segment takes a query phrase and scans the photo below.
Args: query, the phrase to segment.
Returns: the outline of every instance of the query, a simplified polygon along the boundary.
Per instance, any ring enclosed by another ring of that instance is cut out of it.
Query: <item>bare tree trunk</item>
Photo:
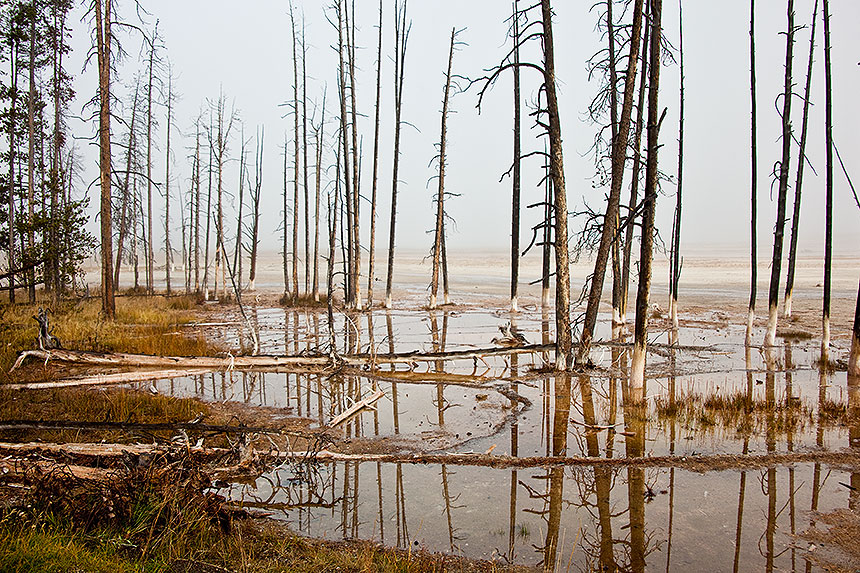
[[[750,275],[750,295],[745,344],[750,347],[752,343],[752,332],[754,324],[757,287],[757,179],[758,175],[757,164],[757,108],[756,85],[755,40],[755,0],[750,0],[750,80],[751,102],[751,239],[750,246],[751,258]]]
[[[798,163],[795,186],[795,192],[788,262],[784,300],[783,317],[791,317],[792,307],[792,298],[795,275],[800,214],[803,176],[806,157],[805,153],[808,128],[808,114],[809,110],[812,73],[814,58],[815,33],[817,23],[818,1],[816,0],[813,12],[804,100],[800,143],[799,146]]]
[[[430,309],[435,309],[438,289],[442,246],[444,239],[444,224],[445,212],[444,208],[447,131],[447,121],[449,97],[451,82],[452,67],[456,29],[452,28],[450,42],[448,63],[445,86],[443,92],[443,101],[439,150],[438,188],[436,200],[437,206],[435,236],[433,251],[433,257],[432,276],[430,288]]]
[[[115,289],[119,289],[120,281],[120,273],[122,258],[124,251],[124,242],[128,226],[128,204],[130,197],[130,180],[133,163],[132,162],[133,157],[136,146],[136,137],[135,130],[139,89],[139,84],[135,89],[135,93],[133,101],[132,114],[129,126],[129,130],[128,145],[126,157],[126,170],[124,176],[124,185],[122,191],[122,204],[120,214],[120,224],[117,242],[117,247],[116,260],[114,272],[114,285]]]
[[[244,137],[244,124],[243,124],[240,137],[241,143],[238,193],[239,191],[236,239],[233,257],[233,270],[236,274],[235,278],[238,292],[242,292],[242,282],[243,232],[244,183],[246,168],[246,143]]]
[[[15,171],[16,159],[15,155],[16,147],[16,126],[17,81],[18,75],[17,62],[18,58],[17,39],[16,35],[10,38],[10,82],[9,131],[9,170],[8,193],[8,254],[7,258],[9,269],[9,287],[8,298],[10,303],[15,303],[15,268],[16,264],[15,239],[16,214],[15,205]],[[100,50],[99,57],[103,56]],[[101,67],[100,74],[101,80]]]
[[[172,77],[170,69],[168,67],[167,121],[166,132],[165,180],[165,206],[164,223],[165,235],[164,239],[165,243],[165,275],[166,293],[169,297],[171,293],[171,274],[172,254],[170,242],[170,133],[171,129],[173,96],[172,87]]]
[[[320,124],[316,132],[316,148],[315,155],[316,159],[315,188],[315,205],[314,248],[313,281],[313,298],[317,303],[320,299],[319,294],[319,237],[320,233],[319,224],[319,216],[321,184],[321,178],[323,155],[323,139],[325,123],[326,90],[324,90],[322,109]]]
[[[633,224],[638,203],[638,192],[642,160],[641,145],[642,134],[645,121],[645,97],[647,90],[649,48],[650,38],[650,26],[644,25],[641,60],[642,66],[640,77],[636,124],[633,145],[633,165],[632,169],[630,197],[625,225],[624,251],[623,255],[619,314],[621,324],[625,323],[628,305],[631,262],[635,225]],[[650,0],[646,4],[646,13],[650,11]]]
[[[547,159],[545,166],[544,216],[542,229],[543,233],[542,248],[542,288],[541,305],[544,310],[549,309],[551,303],[550,296],[551,256],[553,221],[553,210],[554,204],[553,187],[553,182],[550,169],[549,156],[545,146],[544,152]]]
[[[397,196],[401,122],[402,99],[406,49],[410,27],[406,26],[406,12],[407,0],[403,0],[395,9],[395,125],[392,190],[391,213],[389,231],[389,242],[385,308],[390,309],[392,304],[392,295],[394,260]]]
[[[204,260],[204,274],[203,283],[205,300],[209,300],[209,262],[210,238],[212,195],[212,180],[213,166],[214,144],[211,138],[211,134],[213,130],[212,112],[210,107],[209,146],[208,173],[206,223],[206,230]]]
[[[826,360],[828,356],[830,337],[830,318],[831,296],[832,235],[833,227],[832,219],[833,203],[833,170],[832,99],[832,73],[829,0],[823,0],[824,23],[825,63],[825,134],[826,156],[826,190],[824,284],[822,322],[822,333],[821,350],[822,358]]]
[[[651,11],[649,20],[651,26],[650,49],[650,71],[648,86],[648,123],[646,181],[643,202],[643,219],[640,249],[639,275],[634,333],[634,345],[631,363],[630,390],[634,403],[644,399],[644,377],[647,339],[649,295],[650,290],[654,237],[654,221],[656,208],[658,168],[659,130],[662,118],[659,114],[658,104],[661,55],[662,25],[662,0],[651,0]]]
[[[199,294],[200,290],[200,190],[201,183],[200,174],[200,117],[195,121],[196,133],[193,174],[193,180],[194,204],[193,208],[194,214],[193,230],[194,238],[194,291]]]
[[[99,76],[99,104],[100,183],[101,189],[100,211],[102,279],[102,313],[107,320],[115,319],[115,305],[112,262],[111,191],[110,111],[110,97],[111,45],[113,41],[111,32],[112,18],[112,0],[95,0],[96,45]]]
[[[311,260],[310,251],[310,235],[309,212],[310,207],[309,198],[308,173],[308,159],[307,154],[308,150],[307,127],[307,70],[306,66],[307,52],[307,48],[305,38],[305,23],[303,14],[302,23],[302,117],[303,171],[304,205],[305,241],[305,294],[307,295],[310,291]]]
[[[298,88],[297,34],[292,2],[290,2],[290,16],[293,39],[293,68],[294,74],[293,81],[294,144],[293,167],[294,179],[293,191],[293,225],[292,280],[294,289],[293,298],[297,302],[300,295],[298,272],[298,251],[299,193],[299,121]]]
[[[36,53],[35,49],[36,23],[37,12],[34,4],[30,17],[29,60],[28,64],[29,74],[28,121],[28,211],[29,217],[27,239],[27,254],[23,261],[27,263],[35,263],[35,235],[34,231],[35,213],[35,137],[35,104],[36,92],[35,79]],[[29,302],[34,303],[36,299],[35,282],[35,268],[29,264],[30,268],[26,273],[28,286],[28,296]]]
[[[351,282],[352,288],[352,305],[358,310],[362,310],[362,299],[360,287],[361,254],[360,235],[360,162],[357,129],[357,96],[355,80],[355,0],[351,0],[352,19],[351,24],[349,18],[350,11],[345,9],[346,19],[348,69],[350,81],[352,156],[352,164],[353,184],[352,189],[353,219],[351,240],[353,245],[353,257],[350,272],[352,276]]]
[[[157,37],[158,22],[156,22],[155,30],[150,41],[147,93],[147,159],[146,173],[147,183],[147,237],[148,235],[146,258],[146,286],[148,295],[154,294],[154,283],[153,216],[152,193],[152,132],[153,116],[152,112],[153,98],[153,75],[155,51],[155,44]]]
[[[543,68],[546,97],[546,109],[548,117],[548,132],[550,144],[550,168],[555,199],[555,243],[556,267],[556,370],[565,370],[570,366],[572,339],[570,319],[570,287],[567,219],[568,215],[563,158],[561,126],[555,82],[555,69],[552,24],[552,11],[549,0],[541,0],[544,47],[544,64]]]
[[[603,223],[601,239],[595,261],[582,333],[576,357],[576,362],[579,366],[587,362],[589,355],[603,288],[606,267],[612,244],[616,239],[616,222],[618,218],[619,204],[628,144],[640,43],[643,0],[637,0],[634,5],[633,24],[621,116],[617,134],[613,137],[612,148],[612,166],[611,187]],[[616,87],[612,86],[611,94],[615,92]]]
[[[289,246],[289,214],[288,191],[288,166],[289,160],[288,139],[285,133],[284,142],[284,146],[283,185],[283,220],[282,224],[283,228],[282,242],[283,258],[284,292],[283,299],[286,303],[290,296]]]
[[[670,292],[670,316],[673,328],[677,330],[679,325],[678,320],[677,307],[678,293],[681,269],[680,244],[682,204],[683,162],[684,138],[684,116],[685,106],[684,95],[685,81],[684,66],[683,15],[682,0],[679,0],[679,21],[680,41],[679,45],[680,67],[680,93],[679,116],[678,163],[676,203],[673,228]]]
[[[259,229],[260,207],[263,167],[263,153],[264,131],[258,129],[255,154],[255,183],[252,196],[253,214],[251,232],[250,263],[249,280],[249,290],[254,292],[255,286],[259,238]]]
[[[379,134],[382,55],[383,21],[383,0],[379,1],[378,45],[375,112],[372,181],[370,216],[370,230],[367,305],[371,309],[373,305],[373,289],[375,278],[375,248],[376,226],[376,215],[378,180]]]
[[[779,295],[779,286],[784,240],[786,204],[790,166],[790,153],[792,136],[791,119],[790,115],[792,95],[792,69],[794,36],[795,32],[794,17],[794,0],[788,0],[787,14],[788,22],[788,28],[786,39],[785,82],[783,94],[782,123],[782,156],[778,167],[779,171],[779,186],[776,217],[769,296],[769,314],[765,342],[765,346],[774,346],[777,326],[778,315],[777,311]]]
[[[511,272],[510,303],[512,312],[518,312],[518,295],[520,244],[520,225],[521,163],[521,105],[520,82],[520,53],[519,46],[520,42],[519,15],[517,7],[517,0],[513,1],[513,55],[514,59],[513,76],[513,94],[514,98],[513,159],[512,194],[511,263]]]

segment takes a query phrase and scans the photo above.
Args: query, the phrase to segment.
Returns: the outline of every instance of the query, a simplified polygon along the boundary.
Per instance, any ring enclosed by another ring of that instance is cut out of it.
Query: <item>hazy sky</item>
[[[287,2],[145,0],[150,25],[157,19],[182,99],[176,104],[170,192],[188,190],[194,117],[222,91],[237,110],[249,139],[258,126],[265,126],[263,246],[276,250],[279,246],[284,136],[293,132],[283,104],[292,98],[292,43]],[[696,252],[707,246],[749,248],[749,126],[748,1],[685,3],[686,120],[683,243]],[[413,0],[408,4],[412,27],[407,53],[403,119],[411,124],[403,130],[397,241],[399,247],[429,250],[434,218],[435,165],[430,165],[439,138],[442,89],[451,27],[464,28],[460,38],[466,44],[454,56],[454,73],[477,78],[505,54],[509,3],[496,0]],[[481,115],[476,112],[477,89],[455,95],[449,120],[447,190],[460,195],[448,201],[449,214],[457,221],[448,238],[449,249],[510,248],[510,178],[498,183],[512,156],[512,78],[503,76],[485,99]],[[587,106],[599,87],[597,80],[589,81],[586,61],[599,49],[598,14],[589,10],[593,1],[556,1],[554,24],[569,206],[575,212],[586,203],[600,209],[605,188],[593,187],[595,170],[590,148],[597,128],[586,117]],[[780,127],[774,100],[783,87],[785,2],[758,2],[757,31],[759,134],[760,247],[769,254],[776,207],[771,172],[780,154]],[[860,182],[860,127],[854,103],[860,88],[860,43],[856,34],[860,2],[833,1],[834,139],[851,174]],[[823,50],[819,49],[814,72],[808,155],[818,175],[806,170],[800,247],[803,254],[817,255],[823,243],[824,150]],[[357,91],[363,147],[362,189],[370,198],[378,2],[356,0],[359,80]],[[336,109],[336,32],[325,19],[324,2],[296,2],[307,23],[309,100],[320,103],[324,86],[328,85],[328,119]],[[387,245],[393,135],[393,2],[385,0],[378,246]],[[677,163],[678,67],[670,62],[662,71],[660,105],[668,109],[661,136],[660,168],[674,175]],[[837,164],[835,232],[837,253],[858,255],[860,213]],[[809,28],[798,31],[795,58],[794,126],[799,136]],[[122,37],[129,57],[120,64],[121,76],[114,89],[123,99],[137,68],[141,39],[133,32]],[[541,164],[533,158],[524,165],[523,205],[540,200]],[[74,50],[68,68],[79,73],[89,40],[88,23],[74,17]],[[658,223],[667,241],[676,185],[666,182],[658,204]],[[96,72],[94,64],[76,77],[77,100],[73,114],[94,91]],[[678,47],[678,0],[664,0],[664,25],[668,40]],[[157,178],[164,179],[164,113],[162,109],[153,169]],[[87,184],[97,176],[97,148],[82,143]],[[543,147],[524,112],[524,151]],[[809,24],[813,0],[796,0],[797,25]],[[523,96],[531,103],[538,81],[534,72],[524,71]],[[523,222],[522,242],[527,245],[539,214],[528,209]],[[227,188],[234,192],[238,183],[238,160],[225,170]],[[74,121],[73,128],[81,137],[96,133],[94,124]],[[369,203],[362,204],[363,244],[367,243]],[[238,127],[230,143],[231,157],[237,160],[240,142]],[[120,2],[122,16],[136,18],[129,1]],[[329,145],[334,145],[335,122],[328,125]],[[792,147],[792,185],[798,155]],[[818,25],[818,45],[823,46],[823,26]],[[333,164],[335,155],[328,151],[324,164]],[[178,211],[171,216],[178,237]]]

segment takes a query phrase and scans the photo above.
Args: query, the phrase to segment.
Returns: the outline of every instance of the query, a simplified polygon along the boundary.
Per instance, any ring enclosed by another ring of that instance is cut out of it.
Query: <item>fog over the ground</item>
[[[238,113],[253,161],[253,136],[258,126],[265,126],[262,247],[268,251],[280,248],[284,137],[292,138],[293,120],[284,104],[292,100],[292,41],[288,3],[248,0],[244,2],[145,0],[147,26],[157,21],[181,98],[175,105],[170,186],[173,206],[189,188],[194,118],[223,92]],[[695,253],[707,248],[744,252],[749,242],[750,135],[749,130],[749,2],[685,2],[684,6],[686,93],[683,247]],[[504,56],[510,3],[493,0],[411,0],[408,9],[412,24],[406,61],[401,168],[397,244],[408,249],[430,249],[434,222],[435,164],[431,164],[439,137],[442,91],[450,31],[459,28],[464,44],[454,57],[454,73],[476,79]],[[448,212],[457,223],[449,230],[448,249],[507,249],[510,244],[510,178],[499,181],[512,159],[512,80],[508,73],[489,92],[478,115],[476,86],[451,101],[447,174]],[[605,187],[595,186],[594,158],[590,150],[597,128],[587,119],[587,108],[600,83],[588,77],[587,60],[600,49],[601,33],[595,29],[599,15],[590,1],[555,1],[554,29],[569,206],[575,212],[586,204],[602,210]],[[785,2],[758,2],[757,36],[760,257],[769,257],[776,206],[772,170],[780,155],[780,125],[775,102],[782,89],[786,23]],[[834,138],[847,168],[860,184],[860,129],[855,103],[860,87],[860,45],[856,30],[860,17],[860,2],[832,3]],[[814,170],[806,169],[800,242],[800,254],[814,255],[822,251],[824,228],[824,98],[823,27],[819,19],[808,150]],[[327,85],[328,146],[334,145],[336,102],[336,30],[325,20],[327,2],[296,2],[297,14],[306,17],[309,110]],[[362,191],[369,200],[371,186],[378,2],[356,0],[359,123],[362,142]],[[385,0],[381,144],[377,247],[387,245],[393,135],[393,1]],[[674,176],[677,168],[678,64],[668,61],[661,73],[660,106],[668,108],[661,134],[660,168]],[[860,212],[837,162],[835,176],[835,252],[855,256],[860,240]],[[78,97],[71,110],[76,114],[95,91],[95,62],[81,73],[89,40],[89,24],[79,7],[74,19],[74,51],[68,59]],[[798,32],[795,50],[793,122],[798,139],[813,0],[795,1]],[[126,101],[134,75],[142,67],[139,33],[124,29],[121,39],[128,56],[120,63],[114,93]],[[523,178],[523,206],[540,200],[540,159],[526,159]],[[668,241],[676,184],[666,181],[657,207],[662,238]],[[240,126],[234,127],[225,179],[230,194],[237,190]],[[153,176],[164,180],[165,108],[159,108]],[[666,38],[678,48],[678,0],[664,1],[664,22]],[[96,179],[98,158],[95,146],[81,141],[84,187]],[[523,152],[544,147],[524,109]],[[523,98],[533,103],[538,82],[535,71],[523,71]],[[522,244],[527,245],[540,214],[529,208],[522,223]],[[94,123],[72,120],[72,129],[80,138],[93,135]],[[119,3],[122,18],[140,25],[130,0]],[[368,244],[369,201],[362,204],[362,244]],[[170,215],[178,246],[179,209]],[[797,145],[792,147],[791,184],[795,177]],[[114,120],[114,141],[122,141],[122,126]],[[326,167],[335,163],[331,149],[324,157]],[[227,208],[228,220],[235,220],[233,199]],[[94,207],[98,183],[89,188]],[[573,233],[581,227],[580,219],[573,219]],[[536,56],[534,47],[523,58]],[[323,181],[335,177],[332,168]]]

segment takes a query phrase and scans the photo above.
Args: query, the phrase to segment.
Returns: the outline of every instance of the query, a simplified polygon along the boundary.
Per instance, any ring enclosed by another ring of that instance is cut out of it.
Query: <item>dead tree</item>
[[[152,36],[147,41],[149,50],[148,61],[147,90],[147,111],[146,124],[147,128],[146,163],[147,197],[147,235],[149,239],[147,243],[146,264],[146,283],[147,293],[151,295],[154,293],[154,284],[153,213],[152,190],[153,183],[152,174],[152,146],[153,112],[153,93],[156,69],[156,65],[160,65],[160,60],[156,55],[156,50],[158,39],[158,23],[157,21]]]
[[[685,85],[684,62],[683,19],[683,10],[682,6],[683,0],[679,0],[679,21],[680,93],[679,116],[678,161],[676,203],[672,233],[670,284],[670,318],[674,329],[678,329],[677,303],[681,269],[680,244],[682,205],[683,161],[684,139],[684,116],[685,108],[684,91]]]
[[[834,145],[833,141],[832,100],[832,72],[829,0],[823,0],[824,24],[825,74],[825,130],[826,164],[825,238],[824,281],[821,353],[822,357],[827,361],[830,339],[830,316],[832,279],[831,275],[832,255],[832,243],[833,225],[832,221],[833,203],[833,153]],[[856,338],[857,332],[855,321],[854,337]]]
[[[315,172],[315,181],[314,250],[312,293],[313,300],[317,302],[320,300],[319,295],[319,237],[320,233],[319,220],[322,164],[323,158],[323,138],[325,122],[325,109],[327,90],[324,89],[321,118],[315,134],[316,147],[315,154],[316,159]]]
[[[795,191],[788,262],[788,268],[786,278],[786,285],[784,297],[783,316],[790,317],[792,310],[792,297],[794,285],[801,204],[802,187],[804,168],[806,157],[805,153],[807,138],[811,85],[814,56],[815,35],[817,22],[818,0],[816,0],[813,11],[805,89],[804,91],[803,110],[800,143],[799,141],[798,163],[795,182]]]
[[[233,108],[227,113],[225,96],[222,92],[215,104],[216,122],[214,134],[210,129],[209,137],[210,145],[214,146],[214,154],[216,173],[217,177],[216,182],[217,202],[215,238],[216,242],[214,277],[214,295],[219,299],[218,288],[221,284],[221,297],[226,296],[226,271],[224,263],[226,256],[224,249],[224,193],[223,170],[227,160],[226,155],[228,150],[231,131],[237,116]]]
[[[395,80],[394,84],[395,104],[395,123],[391,210],[389,230],[389,242],[386,289],[385,308],[390,309],[392,305],[392,296],[394,261],[397,199],[402,103],[402,99],[405,70],[405,60],[406,50],[411,23],[407,27],[407,0],[395,0]]]
[[[193,160],[192,175],[192,186],[194,195],[193,212],[193,226],[192,230],[194,238],[193,251],[194,265],[194,292],[200,293],[200,211],[201,193],[200,189],[201,185],[200,170],[200,122],[201,118],[199,115],[195,122],[195,148]]]
[[[441,130],[438,160],[438,187],[436,199],[436,218],[435,237],[433,249],[432,279],[431,280],[429,309],[435,309],[436,305],[439,280],[440,263],[444,236],[444,220],[446,215],[444,210],[446,157],[447,141],[447,121],[452,75],[452,66],[456,35],[456,29],[452,28],[450,40],[448,63],[443,92],[443,101],[441,121]]]
[[[360,172],[360,148],[358,142],[358,128],[357,97],[355,77],[355,50],[356,46],[355,33],[355,0],[351,0],[352,18],[350,22],[350,10],[345,8],[345,14],[346,48],[349,80],[352,157],[352,170],[353,180],[351,201],[352,201],[353,218],[350,238],[353,245],[353,253],[352,266],[350,270],[351,277],[350,281],[352,293],[351,305],[358,310],[362,310],[362,301],[360,285],[361,255],[360,230],[360,185],[361,181]]]
[[[777,326],[778,314],[779,286],[782,261],[785,225],[785,216],[790,166],[790,154],[792,135],[791,117],[792,83],[793,46],[796,29],[794,22],[794,0],[788,0],[787,12],[788,26],[786,37],[786,52],[784,90],[782,95],[783,101],[781,114],[782,128],[782,152],[781,159],[776,165],[774,171],[778,176],[778,185],[777,214],[774,229],[774,237],[769,294],[769,310],[767,328],[765,339],[765,346],[774,346]]]
[[[259,226],[262,182],[263,168],[263,158],[264,128],[260,128],[257,132],[255,155],[255,179],[254,186],[251,191],[251,199],[252,215],[250,237],[250,259],[249,282],[248,291],[255,291],[255,286],[259,240]]]
[[[646,89],[649,72],[648,66],[649,60],[650,26],[646,25],[643,34],[641,53],[641,69],[638,93],[636,125],[632,143],[633,155],[630,195],[624,227],[625,233],[622,260],[622,271],[619,301],[619,323],[626,323],[626,318],[629,295],[630,271],[635,227],[634,223],[636,210],[639,201],[638,194],[643,156],[641,152],[642,134],[645,125]],[[650,0],[647,1],[645,11],[650,13]]]
[[[518,292],[520,248],[520,225],[521,165],[521,105],[520,82],[520,30],[519,23],[520,17],[517,7],[517,0],[514,0],[513,5],[512,25],[513,59],[514,64],[513,71],[514,120],[513,137],[512,205],[511,234],[511,273],[510,302],[512,312],[518,312]]]
[[[107,320],[115,319],[115,304],[113,279],[111,207],[110,95],[110,86],[112,65],[111,48],[113,43],[112,26],[114,16],[112,0],[93,0],[91,7],[95,15],[97,64],[99,75],[99,135],[100,197],[101,264],[102,313]]]
[[[305,36],[305,31],[306,27],[303,12],[302,19],[302,33],[301,37],[302,59],[302,138],[304,209],[305,247],[305,294],[307,295],[310,291],[311,260],[310,251],[309,196],[308,173],[308,149],[307,126],[308,119],[307,108],[307,69],[306,65],[307,57],[307,48]]]
[[[757,179],[758,175],[757,162],[757,112],[755,46],[755,0],[750,0],[750,81],[751,103],[751,224],[750,231],[751,235],[750,248],[751,257],[750,276],[750,294],[745,343],[749,347],[752,343],[752,332],[754,324],[757,289]]]
[[[236,239],[234,247],[232,268],[236,275],[235,280],[239,292],[241,293],[242,289],[242,278],[243,240],[244,230],[243,219],[244,197],[244,183],[247,172],[246,155],[246,141],[244,137],[244,124],[240,131],[240,139],[241,143],[239,173],[238,194],[238,207],[237,222]]]
[[[852,332],[852,339],[849,358],[848,373],[851,385],[860,385],[860,286],[858,286],[858,294],[855,309],[855,313]]]
[[[174,95],[173,91],[172,74],[168,63],[168,76],[166,141],[165,174],[164,192],[165,200],[164,227],[165,255],[165,272],[166,294],[171,295],[171,267],[173,259],[170,240],[170,139]]]
[[[631,363],[630,387],[635,402],[644,400],[644,378],[648,323],[649,298],[654,242],[654,223],[658,190],[658,167],[659,131],[662,118],[659,114],[659,106],[658,102],[661,56],[662,20],[662,0],[651,0],[649,20],[650,28],[650,59],[648,89],[648,121],[646,179],[643,201],[643,212],[642,235],[640,243],[640,254],[633,353]]]
[[[134,200],[130,195],[130,180],[137,141],[135,130],[136,126],[136,120],[139,97],[139,83],[136,83],[132,106],[132,112],[129,124],[126,154],[126,165],[121,190],[121,200],[119,228],[117,238],[117,249],[114,273],[114,286],[117,290],[120,284],[119,277],[124,250],[124,246],[129,224],[129,217],[134,217],[133,207],[128,204]]]
[[[290,296],[289,239],[289,225],[288,178],[288,165],[289,161],[288,140],[287,134],[285,132],[283,152],[284,156],[283,175],[283,209],[282,232],[282,246],[284,286],[284,291],[282,299],[285,302],[289,300]]]
[[[618,219],[620,196],[627,151],[635,87],[636,73],[639,56],[643,0],[637,0],[634,5],[633,23],[621,116],[617,133],[613,136],[612,149],[612,171],[610,192],[604,217],[600,243],[595,260],[594,271],[592,275],[587,307],[576,359],[578,365],[585,364],[588,360],[602,292],[605,273],[611,246],[616,239],[616,223]],[[615,92],[615,86],[611,85],[611,91]]]
[[[376,92],[374,138],[370,216],[370,228],[368,274],[368,282],[367,303],[368,309],[373,307],[373,289],[375,278],[375,249],[376,227],[376,215],[378,180],[379,136],[381,83],[383,32],[383,0],[379,1],[378,42]]]
[[[35,242],[35,207],[36,203],[35,190],[36,180],[36,78],[36,25],[37,13],[34,1],[27,12],[29,21],[29,55],[28,59],[29,83],[27,122],[28,126],[27,183],[28,222],[27,239],[27,246],[23,260],[25,264],[30,269],[26,271],[28,297],[29,303],[36,303],[36,268],[29,263],[34,262]],[[13,228],[9,227],[9,232],[13,233]]]
[[[293,6],[290,1],[290,17],[292,33],[293,77],[293,96],[292,107],[294,118],[294,136],[293,141],[294,145],[293,164],[293,209],[292,264],[293,300],[297,301],[299,297],[298,258],[299,186],[299,117],[298,94],[298,68],[297,35]]]

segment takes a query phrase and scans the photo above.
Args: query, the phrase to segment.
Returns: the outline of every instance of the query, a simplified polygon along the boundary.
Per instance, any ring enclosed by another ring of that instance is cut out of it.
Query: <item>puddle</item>
[[[644,406],[631,406],[626,385],[627,347],[607,345],[595,347],[592,358],[598,368],[587,375],[555,376],[541,372],[552,356],[540,354],[400,365],[393,370],[411,380],[394,380],[386,364],[376,379],[361,371],[327,374],[236,371],[154,382],[159,393],[275,408],[312,421],[311,427],[321,427],[359,400],[381,389],[385,397],[340,427],[340,445],[351,451],[488,452],[518,456],[579,456],[602,457],[748,455],[860,448],[860,427],[848,408],[860,406],[860,395],[848,392],[845,372],[819,372],[817,340],[787,341],[771,351],[744,351],[742,327],[731,325],[717,312],[686,322],[678,334],[678,348],[668,348],[669,334],[654,323]],[[231,485],[226,494],[282,518],[304,535],[334,539],[372,539],[386,544],[565,570],[665,569],[686,570],[806,569],[810,545],[795,536],[813,525],[819,514],[859,504],[860,475],[841,468],[809,463],[745,471],[726,469],[701,473],[677,469],[591,467],[506,470],[482,467],[359,462],[319,464],[298,477],[290,464],[259,477],[253,485]],[[395,311],[337,317],[335,328],[341,354],[485,349],[509,320],[534,344],[554,338],[549,317],[531,309],[512,317],[507,312],[458,307],[436,311]],[[254,313],[264,353],[278,354],[327,351],[329,335],[324,313],[259,308]],[[234,326],[220,327],[219,336],[237,347],[245,334]],[[613,339],[605,320],[596,339]],[[442,375],[462,375],[453,383]]]

